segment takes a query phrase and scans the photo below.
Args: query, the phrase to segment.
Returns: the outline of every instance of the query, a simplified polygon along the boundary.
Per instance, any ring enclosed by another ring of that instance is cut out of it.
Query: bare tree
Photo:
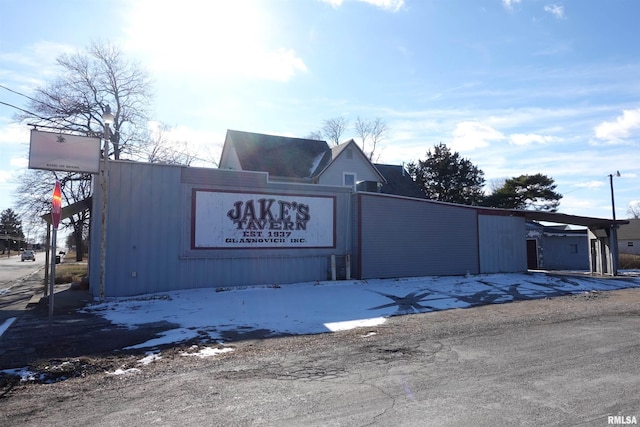
[[[24,113],[18,116],[19,120],[35,126],[101,138],[104,131],[102,115],[110,105],[115,115],[110,136],[111,147],[105,155],[119,159],[123,153],[130,153],[133,146],[139,145],[143,138],[147,120],[147,108],[151,98],[151,85],[147,73],[135,63],[126,60],[119,48],[107,43],[94,43],[84,51],[70,55],[64,54],[56,59],[61,71],[60,75],[47,85],[37,88],[29,106],[31,113]],[[58,179],[62,184],[63,203],[68,205],[86,199],[91,193],[91,175],[78,173],[56,173],[31,170],[24,174],[15,195],[19,210],[32,215],[48,212],[53,179]],[[82,238],[88,217],[88,212],[82,212],[62,222],[62,226],[73,227],[79,254],[81,258]]]
[[[496,191],[504,186],[507,179],[508,178],[494,178],[489,180],[488,185],[488,186],[492,193],[496,192]]]
[[[628,209],[628,213],[631,217],[633,219],[640,219],[640,201],[633,201],[629,203]]]
[[[324,140],[324,137],[321,131],[311,131],[306,137],[305,135],[305,139],[321,141]]]
[[[322,135],[330,142],[331,142],[335,145],[339,145],[343,134],[348,127],[349,121],[345,117],[341,116],[339,117],[331,118],[324,121],[321,130]]]
[[[80,173],[56,172],[40,170],[26,170],[17,180],[18,184],[14,193],[17,209],[22,218],[33,219],[49,213],[51,209],[51,197],[56,179],[61,182],[62,205],[67,206],[86,199],[91,196],[91,175]],[[64,228],[71,228],[76,246],[76,260],[81,261],[85,249],[83,243],[88,236],[88,229],[90,214],[88,210],[83,210],[60,222]]]
[[[90,136],[102,136],[104,127],[102,115],[108,105],[112,107],[115,117],[110,137],[114,159],[120,159],[122,153],[140,141],[148,119],[147,108],[152,97],[150,80],[146,72],[137,64],[125,60],[119,48],[109,44],[100,44],[94,43],[85,51],[71,55],[63,54],[56,60],[62,70],[61,75],[47,86],[38,88],[29,106],[38,116],[24,114],[19,118],[33,124],[68,131],[76,132]]]
[[[358,117],[354,125],[356,132],[360,138],[363,151],[372,162],[375,156],[377,161],[377,157],[376,156],[376,152],[379,143],[386,137],[388,130],[387,125],[381,117],[377,117],[373,120],[366,120]],[[370,150],[367,149],[367,144],[370,144]]]
[[[132,154],[137,154],[137,157],[149,163],[159,163],[190,166],[198,157],[190,146],[188,142],[175,140],[171,138],[171,127],[164,123],[153,122],[153,125],[148,129],[146,138],[140,144]]]

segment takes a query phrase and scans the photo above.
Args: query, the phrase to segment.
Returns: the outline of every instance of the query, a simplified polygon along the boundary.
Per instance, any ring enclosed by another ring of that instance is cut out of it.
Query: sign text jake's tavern
[[[217,192],[201,190],[194,190],[194,202],[193,245],[195,249],[218,248],[272,248],[335,247],[335,198],[327,196],[299,196],[295,195]]]

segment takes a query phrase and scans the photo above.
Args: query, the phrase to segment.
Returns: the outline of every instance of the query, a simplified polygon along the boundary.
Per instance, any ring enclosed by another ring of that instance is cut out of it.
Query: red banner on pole
[[[52,218],[52,222],[53,228],[57,230],[61,217],[61,209],[62,211],[61,204],[62,203],[61,196],[61,190],[59,181],[56,181],[55,187],[52,198],[52,212],[51,210]]]

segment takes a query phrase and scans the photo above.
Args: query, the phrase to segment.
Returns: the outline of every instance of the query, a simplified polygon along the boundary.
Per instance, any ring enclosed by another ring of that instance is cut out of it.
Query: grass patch
[[[55,284],[63,284],[76,282],[80,282],[81,278],[87,276],[88,272],[86,263],[65,263],[61,264],[57,264],[55,268]]]
[[[640,269],[640,255],[628,254],[619,254],[619,269]]]

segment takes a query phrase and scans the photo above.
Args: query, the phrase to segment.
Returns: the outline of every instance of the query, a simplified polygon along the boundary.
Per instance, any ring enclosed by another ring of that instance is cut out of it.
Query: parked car
[[[29,260],[34,261],[36,260],[35,256],[35,252],[32,250],[24,250],[21,255],[21,261]]]

